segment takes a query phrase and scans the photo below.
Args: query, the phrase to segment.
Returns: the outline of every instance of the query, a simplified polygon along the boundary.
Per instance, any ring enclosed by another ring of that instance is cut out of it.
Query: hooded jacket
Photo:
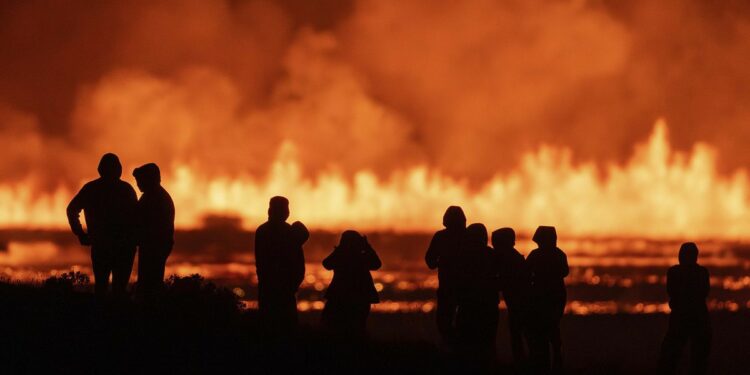
[[[141,188],[143,193],[137,204],[137,241],[140,246],[159,247],[171,249],[174,242],[174,231],[175,207],[170,195],[160,184],[161,180],[159,168],[156,164],[150,163],[134,170],[133,174]]]
[[[345,231],[338,246],[334,250],[323,262],[323,266],[328,270],[333,270],[334,274],[330,285],[325,294],[325,298],[330,301],[353,303],[379,303],[379,298],[370,271],[379,269],[382,263],[374,250],[364,238],[354,231]]]
[[[135,224],[134,219],[137,199],[136,194],[131,185],[120,179],[122,167],[117,156],[113,154],[105,154],[98,165],[99,178],[85,184],[67,206],[67,216],[72,232],[78,236],[88,235],[93,246],[117,243],[135,245],[134,230]],[[87,233],[83,229],[79,216],[81,211],[84,211]]]
[[[555,296],[566,299],[566,290],[564,279],[569,273],[569,268],[566,255],[562,250],[557,247],[557,235],[554,227],[544,226],[540,226],[535,233],[532,239],[537,243],[539,247],[531,252],[527,258],[526,262],[531,276],[532,288],[536,296]]]
[[[446,211],[443,218],[443,225],[446,228],[435,233],[430,243],[425,256],[425,262],[430,269],[438,268],[439,289],[444,293],[454,294],[454,289],[457,287],[460,276],[459,264],[460,260],[460,251],[465,239],[466,231],[466,218],[461,208],[457,206],[450,206]]]
[[[686,243],[681,246],[679,254],[679,265],[672,266],[669,270],[667,276],[667,291],[670,299],[669,304],[673,314],[692,315],[703,315],[707,314],[707,310],[706,299],[710,290],[709,274],[708,270],[704,267],[697,264],[698,248],[694,243]]]

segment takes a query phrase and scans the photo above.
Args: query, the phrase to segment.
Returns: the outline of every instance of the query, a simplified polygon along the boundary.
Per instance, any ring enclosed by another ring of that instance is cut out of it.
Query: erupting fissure
[[[231,178],[204,178],[200,172],[183,164],[165,172],[164,185],[172,193],[177,207],[177,225],[183,228],[200,226],[202,218],[209,214],[241,216],[245,227],[250,228],[263,221],[269,196],[282,195],[289,198],[297,218],[318,229],[335,229],[354,228],[370,230],[427,231],[439,226],[435,221],[448,205],[462,205],[472,222],[484,222],[490,227],[512,226],[524,230],[530,230],[541,224],[552,225],[569,235],[610,235],[660,237],[688,236],[693,237],[739,238],[747,235],[750,224],[750,208],[747,171],[741,169],[728,176],[717,173],[714,149],[698,142],[689,154],[672,151],[668,142],[666,122],[658,120],[648,141],[637,145],[628,161],[622,165],[610,164],[602,166],[592,162],[574,163],[571,150],[543,146],[536,151],[525,154],[520,164],[509,173],[497,175],[478,188],[470,187],[468,183],[425,166],[393,171],[387,179],[379,179],[374,172],[362,170],[349,177],[337,172],[322,172],[312,179],[304,177],[294,155],[294,146],[288,142],[283,145],[267,177],[259,178],[248,175]],[[40,193],[32,178],[21,183],[0,185],[0,227],[62,228],[66,226],[65,208],[72,193],[61,187],[51,193]]]

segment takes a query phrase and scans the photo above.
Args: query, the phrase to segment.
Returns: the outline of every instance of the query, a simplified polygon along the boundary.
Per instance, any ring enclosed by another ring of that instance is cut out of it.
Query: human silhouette
[[[563,251],[557,247],[557,236],[555,228],[550,226],[539,226],[532,239],[539,246],[527,256],[527,263],[531,278],[531,321],[529,327],[532,334],[531,351],[532,361],[537,372],[546,373],[551,369],[557,372],[562,370],[562,345],[559,327],[559,323],[564,311],[567,295],[564,279],[569,273],[567,257]],[[552,352],[552,360],[550,360],[550,347]]]
[[[674,374],[681,354],[686,344],[690,341],[691,347],[691,355],[690,374],[705,374],[707,370],[707,363],[711,342],[711,331],[709,315],[706,302],[710,287],[708,270],[697,263],[699,250],[695,243],[689,242],[681,245],[679,252],[679,264],[671,267],[667,274],[667,290],[669,297],[669,304],[671,311],[668,330],[663,342],[660,362],[660,369],[662,374]]]
[[[468,360],[484,369],[489,369],[495,358],[495,344],[499,311],[498,276],[499,272],[497,254],[494,249],[489,247],[487,230],[483,224],[475,223],[467,226],[466,235],[457,261],[459,266],[458,305],[456,320],[457,334],[462,353],[468,356]]]
[[[431,269],[438,268],[438,279],[439,283],[437,294],[436,323],[443,341],[450,345],[454,344],[456,339],[455,321],[458,304],[458,284],[459,274],[457,260],[459,256],[466,229],[466,218],[462,209],[457,206],[449,206],[445,212],[443,218],[443,224],[445,228],[435,233],[426,252],[425,259],[427,266]]]
[[[99,178],[85,184],[67,206],[67,216],[72,232],[76,235],[83,246],[91,246],[91,254],[95,285],[95,294],[100,300],[108,293],[110,275],[112,275],[112,295],[119,299],[125,297],[135,254],[134,225],[134,216],[137,199],[135,191],[130,184],[121,180],[122,167],[116,154],[108,153],[102,156],[98,166]],[[85,212],[86,230],[83,229],[79,216],[81,211]]]
[[[512,353],[514,364],[518,367],[526,358],[526,351],[524,341],[531,283],[529,271],[523,255],[515,249],[515,231],[511,228],[502,228],[492,232],[492,244],[500,259],[500,269],[501,281],[500,286],[508,313],[508,321]]]
[[[138,293],[149,298],[162,289],[166,262],[174,243],[174,229],[175,209],[174,204],[169,194],[161,185],[161,179],[159,167],[153,163],[149,163],[137,168],[133,172],[139,190],[143,193],[136,206],[136,236],[138,247],[138,274],[137,289]]]
[[[323,260],[323,266],[328,270],[333,270],[333,278],[325,294],[326,302],[322,315],[322,323],[335,333],[358,337],[364,337],[366,330],[366,321],[370,311],[371,304],[380,302],[370,271],[376,270],[381,267],[381,261],[366,237],[353,230],[348,230],[342,233],[340,241],[331,254]]]
[[[268,211],[268,221],[258,227],[255,234],[255,251],[256,271],[258,279],[258,296],[259,312],[268,330],[275,334],[284,334],[289,333],[296,328],[298,322],[296,303],[296,293],[304,277],[305,268],[304,257],[302,246],[309,236],[307,229],[300,222],[290,226],[286,221],[289,216],[289,202],[285,197],[275,196],[270,199]]]

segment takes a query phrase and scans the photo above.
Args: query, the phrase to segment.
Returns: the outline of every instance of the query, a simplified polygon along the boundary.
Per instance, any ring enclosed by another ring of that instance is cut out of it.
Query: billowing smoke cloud
[[[630,153],[633,143],[647,136],[657,116],[668,119],[675,147],[686,149],[699,139],[719,147],[722,167],[732,169],[750,162],[745,144],[750,140],[750,110],[738,104],[750,101],[750,76],[745,63],[750,55],[750,7],[742,2],[654,1],[507,1],[438,2],[429,0],[387,2],[374,0],[305,2],[215,1],[111,2],[59,4],[55,2],[7,1],[0,5],[0,144],[4,156],[0,168],[4,181],[21,178],[38,169],[50,187],[60,180],[70,184],[90,175],[101,151],[117,151],[130,166],[152,160],[164,165],[189,165],[208,174],[264,174],[285,140],[293,143],[306,174],[334,168],[348,173],[367,168],[383,174],[398,168],[424,163],[452,175],[482,181],[517,164],[522,154],[544,143],[571,147],[578,159],[619,160]]]
[[[584,145],[580,134],[572,134],[568,111],[589,113],[593,105],[576,98],[585,87],[614,78],[627,65],[632,39],[623,26],[601,10],[588,8],[580,2],[516,1],[437,2],[426,0],[405,3],[363,1],[354,16],[346,22],[341,35],[346,41],[348,56],[371,77],[376,95],[386,98],[420,126],[418,137],[434,162],[452,173],[488,177],[496,173],[497,169],[516,165],[520,154],[541,142],[570,144],[579,147]],[[599,128],[611,126],[606,118],[597,118]]]

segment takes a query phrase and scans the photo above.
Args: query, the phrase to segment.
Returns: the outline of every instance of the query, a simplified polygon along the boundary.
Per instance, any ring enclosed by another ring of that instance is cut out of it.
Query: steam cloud
[[[114,150],[131,166],[152,160],[164,166],[189,165],[209,175],[264,174],[285,140],[293,143],[306,174],[328,169],[350,172],[366,168],[384,175],[397,168],[423,164],[478,182],[516,166],[522,154],[544,144],[571,147],[578,159],[621,160],[638,140],[646,138],[656,118],[663,116],[670,122],[672,143],[681,150],[700,140],[719,147],[721,166],[727,170],[750,164],[746,146],[750,138],[750,108],[738,105],[750,101],[750,5],[740,1],[707,2],[695,1],[489,1],[439,2],[428,0],[389,2],[374,0],[305,2],[205,1],[177,1],[66,3],[5,0],[0,7],[0,146],[3,150],[0,172],[6,182],[35,175],[40,184],[74,183],[91,176],[100,153]]]

